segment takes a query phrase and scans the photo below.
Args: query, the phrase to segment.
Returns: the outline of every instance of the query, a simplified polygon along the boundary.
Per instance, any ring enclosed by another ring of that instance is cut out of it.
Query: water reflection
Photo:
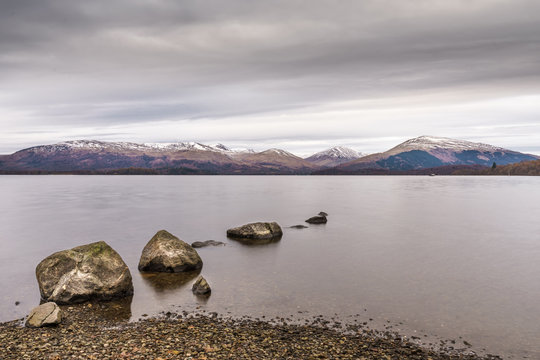
[[[200,269],[195,271],[179,273],[140,273],[141,278],[142,278],[146,284],[150,285],[156,292],[160,293],[178,290],[183,287],[194,279],[200,274],[201,270]]]
[[[60,308],[65,308],[76,309],[78,313],[83,314],[86,319],[101,319],[119,321],[129,321],[132,315],[131,307],[133,296],[132,296],[122,298],[109,301],[94,301],[71,305],[61,305]]]
[[[280,241],[282,237],[276,237],[265,239],[260,239],[240,238],[228,236],[229,239],[234,240],[243,245],[248,246],[255,246],[276,243]]]

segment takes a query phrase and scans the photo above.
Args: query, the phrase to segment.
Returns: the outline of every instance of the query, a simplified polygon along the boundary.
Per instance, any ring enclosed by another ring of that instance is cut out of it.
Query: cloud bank
[[[0,2],[0,153],[7,153],[25,146],[80,138],[119,141],[181,141],[222,142],[233,146],[280,147],[303,155],[333,145],[347,145],[364,152],[380,151],[410,137],[428,134],[487,142],[540,154],[540,2],[531,0],[483,1],[408,0],[326,1],[322,0],[252,1],[206,1],[126,0],[82,2],[47,0],[9,0]]]

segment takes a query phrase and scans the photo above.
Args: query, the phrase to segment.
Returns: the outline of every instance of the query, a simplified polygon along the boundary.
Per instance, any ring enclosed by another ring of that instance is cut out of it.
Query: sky
[[[442,136],[482,142],[540,155],[540,1],[534,0],[294,0],[276,1],[230,0],[226,1],[108,0],[81,1],[63,0],[0,0],[0,153],[5,154],[31,146],[80,139],[111,141],[154,142],[196,141],[208,144],[222,143],[230,147],[249,147],[257,150],[278,147],[303,156],[338,144],[366,153],[384,151],[405,140],[422,135]]]

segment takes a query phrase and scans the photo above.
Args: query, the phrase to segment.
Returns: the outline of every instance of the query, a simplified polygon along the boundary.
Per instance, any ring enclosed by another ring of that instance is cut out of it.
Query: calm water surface
[[[137,319],[144,313],[151,315],[162,311],[202,309],[238,316],[245,315],[270,317],[293,314],[297,317],[321,314],[330,317],[337,313],[344,320],[356,318],[380,328],[390,320],[403,334],[468,340],[477,351],[483,348],[510,358],[540,359],[540,177],[398,177],[178,176],[0,176],[0,322],[22,317],[40,301],[34,273],[35,266],[52,252],[103,239],[119,252],[130,268],[134,279],[135,294],[131,305],[132,319]],[[166,229],[187,242],[212,239],[226,242],[226,246],[198,249],[205,265],[201,271],[213,288],[212,296],[205,303],[191,294],[192,278],[180,279],[173,285],[155,277],[141,276],[136,269],[140,253],[147,241],[160,229]],[[254,221],[278,221],[285,229],[282,241],[260,246],[247,246],[225,238],[226,228]],[[301,230],[285,228],[299,223],[320,211],[329,212],[329,223]]]

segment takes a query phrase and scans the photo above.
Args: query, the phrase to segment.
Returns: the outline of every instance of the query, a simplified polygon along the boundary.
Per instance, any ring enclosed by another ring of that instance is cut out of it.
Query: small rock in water
[[[319,214],[317,215],[326,217],[329,215],[325,212],[319,212]]]
[[[209,246],[216,246],[225,245],[225,243],[218,241],[212,240],[209,240],[205,241],[197,241],[192,243],[191,246],[194,248],[199,248]]]
[[[208,295],[211,293],[211,289],[205,278],[203,276],[199,276],[193,285],[192,290],[195,295]]]
[[[308,228],[308,226],[302,225],[293,225],[295,226],[291,226],[290,228],[299,229]]]
[[[280,226],[275,222],[258,222],[248,224],[238,227],[227,230],[227,236],[233,238],[260,240],[261,239],[280,239],[283,234]]]
[[[15,306],[17,306],[21,303],[19,301],[15,301]]]
[[[318,215],[316,216],[314,216],[306,220],[307,223],[314,224],[323,224],[327,223],[327,219],[326,216]]]
[[[25,326],[30,327],[37,328],[45,326],[56,325],[60,323],[62,318],[60,309],[56,303],[52,302],[48,302],[41,305],[33,309],[30,313],[27,320]]]

